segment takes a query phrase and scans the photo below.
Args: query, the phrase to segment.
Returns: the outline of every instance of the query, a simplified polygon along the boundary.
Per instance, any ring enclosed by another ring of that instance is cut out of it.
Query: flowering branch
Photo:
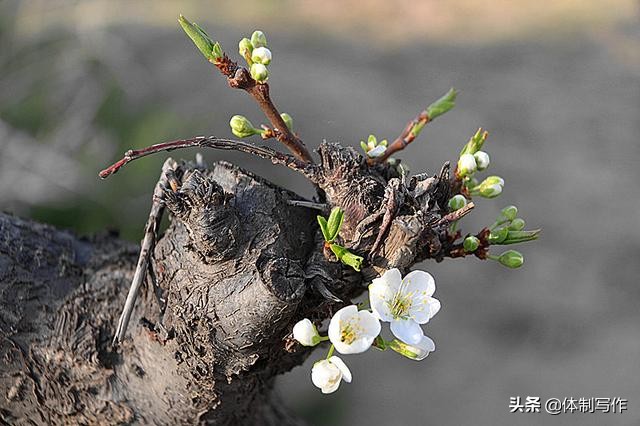
[[[180,15],[179,22],[185,32],[203,54],[207,60],[214,64],[226,78],[230,87],[244,90],[256,101],[263,112],[272,125],[277,140],[285,145],[297,159],[304,162],[313,163],[313,159],[303,143],[288,127],[270,97],[269,86],[266,82],[268,75],[265,64],[258,63],[254,64],[252,59],[245,57],[252,67],[250,73],[246,68],[241,67],[224,53],[218,42],[214,43],[208,35],[197,24],[189,22],[184,16]],[[266,47],[266,39],[261,32],[256,31],[251,41],[256,49]],[[267,63],[272,59],[269,51]],[[243,39],[240,46],[243,47],[244,41],[249,39]]]

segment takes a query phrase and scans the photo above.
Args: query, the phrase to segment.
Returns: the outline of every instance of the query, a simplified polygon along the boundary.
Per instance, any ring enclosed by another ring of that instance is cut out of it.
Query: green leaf
[[[372,345],[373,346],[382,351],[384,351],[388,349],[388,345],[384,338],[380,335],[378,335],[375,339]]]
[[[455,100],[457,96],[457,92],[453,87],[447,93],[430,105],[428,106],[426,111],[429,118],[429,120],[433,120],[437,117],[451,110],[455,105]]]
[[[347,249],[337,244],[331,244],[330,248],[339,260],[344,264],[351,267],[355,270],[359,272],[361,269],[361,265],[364,259],[360,256],[358,256],[352,253]]]
[[[216,50],[213,41],[204,30],[194,23],[189,22],[183,15],[180,15],[178,21],[185,32],[205,57],[207,60],[212,61],[222,56],[221,48],[217,42],[216,44],[217,48]]]
[[[321,231],[326,242],[327,241],[328,242],[330,238],[329,239],[329,235],[327,223],[326,219],[322,216],[318,215],[317,218]]]
[[[521,243],[531,241],[538,239],[539,235],[541,231],[539,228],[535,230],[527,231],[520,230],[516,231],[512,230],[508,231],[506,238],[499,244],[504,245]]]
[[[328,234],[330,238],[326,241],[330,242],[334,241],[336,237],[337,237],[341,227],[344,220],[344,214],[341,208],[335,206],[332,210],[328,219],[327,226]]]
[[[464,154],[474,154],[481,149],[488,136],[488,132],[482,130],[484,129],[480,128],[478,130],[470,139],[460,152],[460,157]]]

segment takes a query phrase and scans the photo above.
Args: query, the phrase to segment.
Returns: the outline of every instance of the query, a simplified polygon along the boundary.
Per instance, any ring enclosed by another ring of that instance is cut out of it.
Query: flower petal
[[[352,380],[352,375],[349,369],[342,359],[337,356],[333,356],[328,359],[329,362],[333,364],[339,369],[342,374],[342,378],[345,382],[350,383]]]
[[[380,334],[381,329],[381,325],[379,320],[374,314],[369,311],[360,311],[358,314],[360,318],[360,326],[363,328],[362,333],[367,336],[372,338],[372,340]]]
[[[428,303],[429,316],[432,318],[438,313],[441,307],[441,304],[439,300],[435,298],[429,298]]]
[[[415,345],[417,346],[424,350],[428,352],[431,352],[435,351],[435,344],[433,340],[427,336],[423,336],[422,340],[417,344]]]
[[[424,335],[422,329],[419,324],[415,321],[411,319],[398,319],[392,321],[390,327],[391,331],[397,338],[406,343],[412,345],[419,343]]]
[[[344,344],[341,340],[342,330],[342,323],[349,320],[349,318],[353,316],[358,315],[358,311],[357,306],[353,305],[349,305],[349,306],[342,308],[335,313],[331,319],[328,329],[328,335],[331,342],[336,348],[340,353],[344,353],[342,349],[349,345]]]
[[[398,269],[395,268],[388,270],[380,277],[373,280],[371,285],[369,285],[369,292],[370,304],[374,314],[381,320],[388,322],[393,319],[389,306],[402,281],[401,273]]]
[[[428,273],[424,271],[416,270],[406,275],[402,281],[404,292],[406,294],[413,293],[415,297],[420,296],[432,296],[436,290],[434,278]]]
[[[441,305],[439,300],[431,297],[424,297],[422,298],[414,299],[411,307],[409,311],[409,317],[414,320],[419,324],[425,324],[439,312]]]
[[[329,394],[334,392],[339,388],[341,381],[342,380],[336,380],[335,382],[331,382],[331,384],[321,388],[321,392],[324,394]]]

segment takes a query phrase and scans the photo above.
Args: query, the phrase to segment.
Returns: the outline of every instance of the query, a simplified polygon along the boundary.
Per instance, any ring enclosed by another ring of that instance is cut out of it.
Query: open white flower
[[[322,340],[315,326],[309,319],[306,318],[302,320],[297,322],[293,328],[293,335],[294,339],[304,346],[315,346]]]
[[[351,372],[344,362],[337,356],[331,356],[330,358],[321,360],[314,364],[311,375],[312,381],[315,386],[321,389],[322,393],[328,394],[337,390],[342,379],[349,384],[352,379]]]
[[[375,339],[379,334],[381,330],[381,326],[378,318],[368,311],[358,311],[357,305],[351,305],[341,309],[335,313],[330,322],[328,330],[328,336],[335,349],[342,354],[352,354],[361,353],[369,349]]]
[[[431,275],[423,271],[413,271],[406,275],[403,280],[399,270],[394,268],[386,271],[381,277],[374,279],[369,288],[370,305],[374,313],[380,320],[391,323],[390,327],[393,334],[402,341],[410,345],[418,345],[422,340],[424,335],[420,324],[425,324],[439,311],[441,306],[439,301],[431,296],[435,293],[435,281]]]

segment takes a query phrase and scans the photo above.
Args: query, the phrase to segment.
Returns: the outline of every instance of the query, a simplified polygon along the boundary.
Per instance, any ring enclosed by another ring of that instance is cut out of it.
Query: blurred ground
[[[314,146],[323,138],[354,145],[371,132],[393,139],[407,120],[453,85],[462,91],[456,109],[428,127],[403,156],[414,172],[438,170],[444,160],[453,160],[460,147],[480,125],[492,132],[487,147],[492,159],[491,171],[506,179],[505,193],[496,201],[480,202],[476,213],[464,221],[462,229],[473,230],[490,223],[503,205],[515,203],[531,226],[544,228],[540,242],[521,247],[527,262],[519,272],[472,260],[423,265],[435,276],[443,309],[426,329],[439,349],[420,365],[387,353],[374,352],[346,359],[354,374],[354,382],[325,397],[309,383],[311,361],[280,380],[279,390],[286,401],[314,425],[392,425],[430,424],[463,425],[636,425],[640,423],[640,309],[640,188],[640,143],[640,31],[637,1],[558,1],[545,5],[531,1],[500,1],[490,6],[471,0],[388,3],[374,0],[340,6],[340,2],[260,2],[253,8],[242,2],[201,3],[145,2],[0,2],[0,208],[87,233],[110,227],[133,239],[139,239],[163,156],[141,160],[104,183],[98,180],[95,172],[129,148],[200,133],[229,136],[228,118],[238,112],[259,123],[261,117],[245,95],[229,90],[172,23],[179,12],[198,18],[232,51],[239,39],[258,26],[266,30],[274,55],[271,83],[276,104],[291,114],[307,145]],[[629,409],[625,414],[509,414],[509,396],[629,398]],[[295,175],[244,155],[206,152],[208,160],[228,159],[306,195],[311,188]]]

